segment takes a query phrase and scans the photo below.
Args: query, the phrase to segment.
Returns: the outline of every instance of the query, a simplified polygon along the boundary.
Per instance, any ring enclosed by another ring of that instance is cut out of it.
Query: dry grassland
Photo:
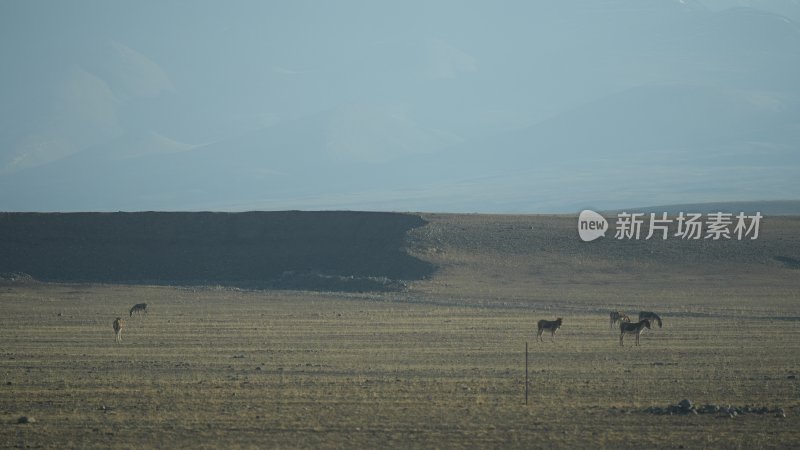
[[[403,293],[353,294],[132,286],[11,283],[0,286],[0,448],[589,448],[790,448],[800,446],[800,284],[797,269],[782,266],[773,256],[798,257],[798,219],[775,220],[761,241],[743,248],[733,241],[695,250],[687,243],[627,243],[602,240],[587,246],[576,241],[571,218],[430,215],[430,224],[409,234],[410,251],[441,266],[440,272],[429,280],[414,283]],[[617,331],[609,329],[608,310],[620,308],[633,313],[646,309],[661,312],[665,327],[645,333],[638,349],[631,339],[620,349]],[[675,404],[684,398],[703,404],[783,408],[786,418],[765,414],[654,415],[643,410]],[[565,318],[555,342],[534,340],[536,320]],[[115,344],[111,323],[117,315],[127,320],[122,344]],[[524,349],[529,342],[529,404],[525,405]],[[147,301],[149,315],[127,317],[131,305]],[[36,420],[18,425],[21,415]]]

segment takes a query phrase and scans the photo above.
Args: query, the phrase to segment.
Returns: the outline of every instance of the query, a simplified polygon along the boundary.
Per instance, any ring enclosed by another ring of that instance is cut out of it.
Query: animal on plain
[[[113,328],[115,333],[115,342],[119,342],[118,343],[122,341],[122,329],[123,329],[125,325],[125,321],[119,317],[118,317],[114,320],[113,324]]]
[[[620,322],[620,346],[624,346],[623,339],[626,334],[631,335],[635,335],[636,337],[635,345],[639,347],[640,336],[644,329],[651,329],[650,320],[644,319],[636,323],[632,323]]]
[[[624,312],[620,311],[614,311],[610,312],[610,328],[614,329],[613,328],[614,326],[618,321],[623,322],[630,322],[630,318]]]
[[[563,322],[562,318],[558,318],[554,321],[544,320],[540,320],[537,325],[538,325],[537,334],[537,340],[543,340],[542,335],[544,331],[549,331],[551,334],[551,340],[554,341],[554,337],[557,330],[561,327]]]
[[[650,321],[651,323],[653,322],[657,322],[660,329],[662,326],[662,320],[659,315],[653,312],[647,311],[641,311],[639,314],[639,319],[640,321],[646,319]]]
[[[132,317],[133,313],[141,314],[142,312],[146,314],[147,314],[147,303],[138,303],[140,304],[135,304],[130,310],[130,317]]]

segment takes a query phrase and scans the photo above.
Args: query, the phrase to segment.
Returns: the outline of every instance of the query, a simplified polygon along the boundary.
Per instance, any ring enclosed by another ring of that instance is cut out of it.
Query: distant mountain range
[[[795,200],[791,201],[758,201],[707,203],[637,207],[614,211],[609,211],[609,213],[615,213],[625,211],[629,212],[656,213],[667,213],[671,215],[677,214],[681,212],[688,213],[696,213],[705,214],[719,212],[724,212],[736,214],[740,212],[750,215],[760,212],[764,216],[791,216],[800,215],[800,201]]]
[[[232,210],[339,209],[471,212],[572,212],[585,208],[609,210],[637,204],[675,204],[800,198],[800,83],[800,15],[794,2],[751,0],[746,8],[730,8],[726,0],[672,2],[632,0],[602,2],[577,0],[549,5],[526,2],[467,6],[458,2],[412,2],[404,6],[366,5],[347,1],[307,8],[244,2],[231,9],[199,4],[186,21],[184,8],[84,3],[54,6],[46,18],[34,7],[18,2],[0,21],[0,55],[5,66],[0,79],[0,211]]]

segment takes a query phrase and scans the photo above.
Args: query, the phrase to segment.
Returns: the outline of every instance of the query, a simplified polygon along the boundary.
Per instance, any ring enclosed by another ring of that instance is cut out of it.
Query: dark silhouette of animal
[[[542,335],[545,330],[550,331],[551,335],[551,340],[555,341],[554,340],[554,336],[556,332],[561,326],[563,321],[562,318],[557,318],[555,321],[541,320],[538,323],[537,336],[537,340],[543,340]]]
[[[612,328],[613,330],[614,325],[619,321],[626,322],[630,322],[630,318],[624,312],[620,311],[612,311],[610,314],[610,328]]]
[[[147,303],[138,303],[140,304],[135,304],[130,310],[130,316],[132,317],[133,313],[135,312],[138,314],[144,313],[147,314]]]
[[[638,346],[641,344],[639,342],[641,333],[646,329],[651,329],[650,322],[647,318],[637,323],[632,323],[620,322],[620,346],[624,346],[623,339],[626,334],[635,335],[636,337],[635,345]]]
[[[639,320],[642,320],[646,319],[652,322],[657,322],[660,329],[662,326],[662,320],[659,315],[653,312],[645,311],[641,311],[639,314]]]

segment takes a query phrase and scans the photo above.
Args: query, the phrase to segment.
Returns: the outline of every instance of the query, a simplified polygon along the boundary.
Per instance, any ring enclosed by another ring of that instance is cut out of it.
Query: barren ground
[[[787,448],[800,446],[800,282],[791,262],[800,257],[800,218],[773,219],[762,224],[762,236],[753,242],[626,242],[607,239],[584,245],[575,237],[574,218],[529,216],[426,215],[429,225],[410,231],[406,244],[412,254],[441,267],[434,276],[394,293],[339,293],[91,284],[3,283],[0,293],[0,447],[63,448],[385,448],[650,448]],[[657,310],[665,325],[643,334],[641,346],[619,346],[618,332],[609,328],[608,310]],[[661,415],[647,411],[677,403],[684,398],[700,405],[767,408],[769,413]],[[535,321],[563,317],[564,325],[553,341],[535,342]],[[110,323],[118,315],[127,320],[122,343],[116,345]],[[148,316],[127,317],[128,308],[141,301],[150,304]],[[525,405],[525,343],[529,345],[529,400]],[[36,420],[18,425],[21,415]],[[787,417],[775,417],[779,407]]]

